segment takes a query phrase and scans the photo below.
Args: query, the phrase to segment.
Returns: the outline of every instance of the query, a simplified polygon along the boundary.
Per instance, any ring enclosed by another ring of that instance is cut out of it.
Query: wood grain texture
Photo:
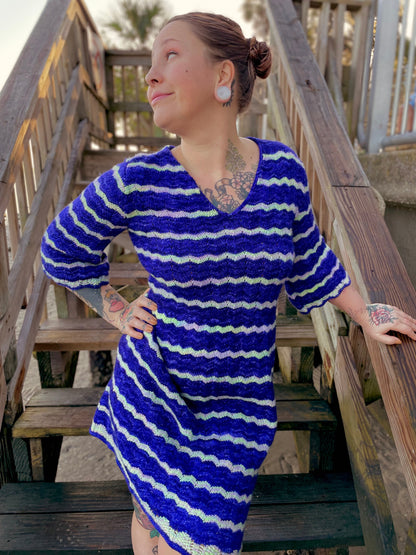
[[[371,437],[371,430],[358,376],[353,360],[352,351],[346,338],[340,338],[337,354],[335,373],[335,380],[340,408],[347,442],[361,516],[366,547],[370,553],[392,555],[398,552],[397,541],[387,495],[385,488],[376,450]]]
[[[44,320],[38,331],[34,348],[35,351],[98,350],[116,350],[121,335],[119,331],[104,320],[100,318],[85,319],[62,318]],[[276,342],[277,346],[317,346],[317,341],[314,329],[310,320],[279,316],[278,320]]]
[[[132,509],[130,495],[124,481],[107,482],[38,484],[7,484],[0,492],[0,553],[30,549],[30,553],[46,553],[53,549],[62,553],[81,550],[85,553],[101,552],[130,553],[130,524]],[[361,545],[363,540],[351,476],[343,474],[321,474],[317,475],[279,475],[259,476],[248,518],[243,551],[271,549],[285,549]]]
[[[379,215],[375,207],[375,202],[370,190],[346,188],[339,188],[335,193],[343,224],[339,234],[344,264],[349,272],[356,277],[361,293],[367,302],[383,302],[397,306],[412,315],[416,315],[416,293],[384,221]],[[398,453],[402,464],[414,510],[416,509],[416,461],[414,455],[416,451],[416,384],[414,366],[416,358],[416,345],[412,340],[402,337],[403,341],[402,345],[391,347],[379,344],[366,337],[366,342],[386,409]]]
[[[25,411],[13,426],[13,437],[33,438],[66,435],[70,436],[87,435],[98,402],[102,393],[102,388],[48,388],[38,392],[33,397],[27,404]],[[334,431],[337,426],[337,419],[326,402],[316,396],[312,386],[295,385],[275,385],[277,402],[278,430],[301,430]]]
[[[305,161],[312,193],[312,202],[319,222],[327,238],[335,234],[342,260],[356,286],[366,302],[387,302],[398,306],[412,315],[416,315],[416,292],[411,283],[377,206],[367,178],[364,173],[346,133],[337,115],[326,85],[307,43],[291,2],[269,0],[267,4],[271,25],[271,32],[278,54],[277,66],[279,81],[297,148],[305,144]],[[389,348],[366,338],[368,348],[383,398],[407,483],[414,511],[416,507],[416,384],[414,369],[416,357],[416,344],[406,338],[402,345]],[[297,131],[300,121],[302,126],[301,134]]]
[[[14,425],[13,430],[13,437],[34,438],[57,436],[84,436],[89,434],[89,429],[97,406],[83,406],[81,407],[28,407]]]

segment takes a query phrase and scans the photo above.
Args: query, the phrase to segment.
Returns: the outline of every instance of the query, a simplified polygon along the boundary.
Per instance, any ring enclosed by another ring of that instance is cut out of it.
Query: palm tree
[[[137,49],[149,48],[151,42],[159,29],[167,18],[167,12],[164,3],[160,0],[119,0],[118,11],[113,13],[111,19],[103,22],[102,27],[111,33],[111,36],[116,37],[118,42],[117,46],[126,48]]]

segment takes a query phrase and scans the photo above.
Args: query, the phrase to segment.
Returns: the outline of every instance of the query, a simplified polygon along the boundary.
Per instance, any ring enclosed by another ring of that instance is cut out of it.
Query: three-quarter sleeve
[[[43,237],[41,247],[41,255],[43,267],[46,275],[56,283],[71,289],[77,289],[85,287],[98,288],[108,283],[109,265],[105,250],[111,240],[127,228],[128,216],[125,206],[126,202],[124,193],[125,179],[125,163],[116,166],[99,177],[86,188],[79,196],[57,215],[47,229]]]
[[[346,286],[350,284],[350,279],[340,261],[326,243],[317,226],[312,209],[305,170],[296,169],[301,187],[297,188],[295,193],[297,210],[293,223],[293,249],[294,253],[292,270],[285,283],[286,290],[290,301],[300,312],[307,313],[312,309],[323,305],[329,300],[338,296]]]

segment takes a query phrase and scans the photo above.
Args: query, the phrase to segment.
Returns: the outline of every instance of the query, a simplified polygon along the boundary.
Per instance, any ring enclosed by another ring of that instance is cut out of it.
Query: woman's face
[[[216,64],[209,60],[207,48],[203,43],[194,33],[191,26],[183,21],[174,21],[163,28],[155,40],[152,55],[152,66],[146,77],[146,81],[149,86],[147,95],[154,112],[154,121],[156,125],[168,131],[182,135],[191,125],[197,125],[212,107],[215,102],[215,93],[217,73]]]

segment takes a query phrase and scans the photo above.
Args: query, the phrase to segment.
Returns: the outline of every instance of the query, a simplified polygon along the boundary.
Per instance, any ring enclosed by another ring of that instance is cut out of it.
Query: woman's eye
[[[173,51],[169,51],[171,52],[168,52],[167,57],[168,60],[172,58],[171,57],[175,56],[176,54],[177,53]]]

